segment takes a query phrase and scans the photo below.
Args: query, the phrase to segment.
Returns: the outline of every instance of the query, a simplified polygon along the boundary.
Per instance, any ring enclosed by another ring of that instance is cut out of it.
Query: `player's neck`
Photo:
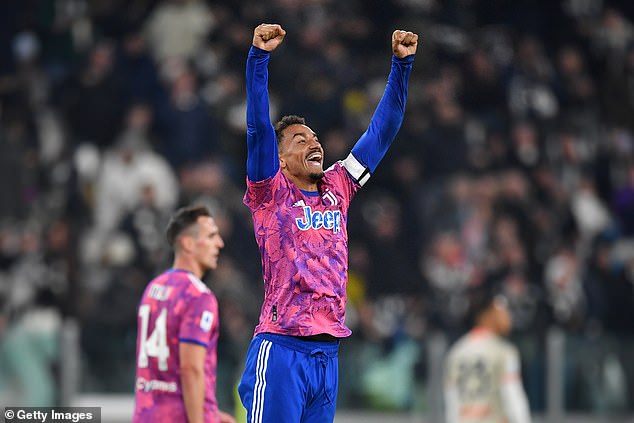
[[[474,326],[471,331],[471,335],[474,336],[486,336],[495,335],[495,331],[492,328],[485,324],[481,324]]]
[[[176,256],[172,265],[172,268],[175,269],[187,271],[191,273],[199,279],[201,279],[204,273],[202,268],[197,262],[190,258],[185,256]]]
[[[308,179],[303,179],[291,174],[284,169],[283,170],[284,173],[290,181],[302,191],[308,191],[313,192],[318,191],[317,181],[314,181],[312,178]]]

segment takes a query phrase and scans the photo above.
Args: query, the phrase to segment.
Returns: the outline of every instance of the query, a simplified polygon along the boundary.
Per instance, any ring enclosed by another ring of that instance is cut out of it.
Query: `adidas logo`
[[[305,205],[305,203],[303,199],[298,201],[293,204],[293,207],[304,207]]]

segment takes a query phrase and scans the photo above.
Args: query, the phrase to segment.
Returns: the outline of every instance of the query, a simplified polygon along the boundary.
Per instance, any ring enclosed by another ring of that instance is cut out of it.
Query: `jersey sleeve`
[[[443,388],[444,400],[446,423],[459,423],[459,403],[460,405],[459,395],[455,379],[453,360],[453,354],[449,353],[448,357],[444,364],[444,383]]]
[[[404,116],[409,76],[411,72],[415,55],[410,55],[400,59],[393,56],[391,69],[384,93],[375,111],[368,128],[352,149],[351,153],[343,162],[345,167],[352,176],[363,186],[367,181],[385,155],[399,130]]]
[[[334,164],[325,171],[327,178],[331,180],[333,184],[339,192],[341,192],[343,196],[346,200],[346,204],[343,210],[348,210],[349,204],[359,190],[361,186],[346,168],[344,162],[341,161]]]
[[[191,300],[187,307],[182,319],[179,330],[179,342],[185,342],[197,344],[206,347],[208,347],[218,324],[218,312],[217,303],[214,297],[210,294],[203,294]]]
[[[277,144],[274,128],[271,123],[270,117],[268,87],[268,64],[270,53],[252,45],[247,58],[246,74],[247,108],[246,114],[247,128],[247,178],[252,181],[261,181],[274,175],[279,167]]]
[[[456,387],[452,385],[446,384],[444,387],[444,399],[445,411],[446,423],[459,423],[459,396],[458,391]]]
[[[279,170],[272,176],[260,181],[252,181],[247,178],[246,184],[247,188],[244,196],[243,203],[253,211],[257,209],[264,208],[279,200],[280,193],[284,185],[284,179],[280,170]]]
[[[531,418],[528,403],[521,381],[519,355],[515,348],[509,347],[505,352],[503,366],[502,379],[500,382],[500,389],[503,406],[508,419],[509,423],[531,423]]]

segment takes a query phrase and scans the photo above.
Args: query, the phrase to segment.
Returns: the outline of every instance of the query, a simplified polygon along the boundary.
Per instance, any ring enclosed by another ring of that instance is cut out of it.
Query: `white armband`
[[[362,164],[356,159],[351,152],[342,162],[343,166],[358,183],[362,186],[368,181],[371,175],[369,169]]]

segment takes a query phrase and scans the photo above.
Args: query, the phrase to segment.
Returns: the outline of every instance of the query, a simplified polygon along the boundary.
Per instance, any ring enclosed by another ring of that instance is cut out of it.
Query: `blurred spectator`
[[[146,41],[142,33],[135,31],[130,31],[122,41],[122,47],[118,61],[117,70],[121,76],[124,90],[124,94],[127,103],[143,101],[152,104],[156,99],[160,90],[160,85],[157,70],[147,50]]]
[[[465,133],[463,112],[460,105],[449,99],[442,99],[435,105],[432,123],[423,136],[424,148],[422,157],[424,161],[423,169],[426,178],[431,179],[442,177],[458,172],[467,168],[467,147]]]
[[[91,371],[82,377],[82,384],[88,391],[105,392],[128,392],[134,385],[134,376],[135,362],[125,358],[131,354],[134,358],[136,325],[129,323],[136,318],[138,301],[146,285],[145,275],[135,266],[133,253],[125,251],[130,247],[124,246],[128,241],[123,238],[112,239],[102,264],[109,269],[105,286],[102,292],[93,291],[84,296],[80,342],[85,362]],[[116,312],[111,308],[116,304]]]
[[[628,258],[619,257],[617,250],[618,245],[605,238],[601,238],[596,241],[585,281],[585,287],[588,293],[589,311],[594,322],[599,324],[605,330],[611,333],[623,334],[630,333],[634,330],[634,291],[631,252]]]
[[[553,90],[553,69],[550,62],[543,52],[541,43],[538,39],[529,36],[520,40],[517,49],[517,54],[508,88],[508,102],[511,113],[518,118],[533,118],[541,120],[549,120],[555,117],[559,111],[559,105]]]
[[[634,39],[634,28],[627,18],[615,8],[608,7],[604,11],[603,16],[592,35],[592,45],[598,54],[607,60],[607,65],[617,65],[622,63],[626,49]]]
[[[32,3],[33,7],[30,11],[28,5],[22,6],[22,12],[37,24],[39,38],[42,42],[42,59],[46,70],[51,80],[57,83],[68,77],[72,72],[74,62],[89,46],[93,41],[93,35],[90,29],[87,2],[83,1],[61,0],[45,0]]]
[[[463,103],[468,111],[477,115],[486,128],[501,130],[504,126],[504,120],[506,116],[505,103],[505,94],[502,77],[499,70],[493,60],[487,52],[482,49],[476,49],[467,55],[466,68],[464,72],[465,77],[462,98]]]
[[[159,63],[167,59],[178,59],[186,61],[194,58],[203,45],[205,38],[214,25],[213,15],[206,5],[202,0],[161,0],[146,21],[145,33],[154,59]]]
[[[543,290],[538,284],[528,280],[522,272],[516,271],[512,271],[506,275],[501,285],[501,292],[507,300],[510,313],[511,313],[513,322],[512,332],[525,335],[533,335],[542,334],[547,327],[550,317],[548,312],[545,308]]]
[[[413,295],[422,292],[422,283],[416,268],[417,259],[415,245],[410,248],[399,249],[415,240],[415,234],[409,232],[409,228],[402,226],[402,213],[399,205],[389,194],[377,193],[363,202],[361,206],[361,213],[369,229],[366,239],[370,254],[382,258],[371,263],[368,278],[367,292],[370,298],[397,293],[406,293]],[[385,280],[394,280],[395,284],[386,284]]]
[[[607,229],[611,222],[611,217],[606,206],[600,201],[593,183],[589,178],[584,177],[580,181],[576,191],[572,193],[570,200],[571,204],[571,210],[576,222],[576,226],[579,232],[580,241],[584,247],[589,245],[592,240],[601,232]]]
[[[54,368],[59,352],[58,336],[61,325],[60,301],[67,288],[66,274],[48,266],[55,263],[51,261],[47,262],[39,228],[32,226],[25,226],[20,233],[17,258],[7,270],[5,283],[8,283],[5,310],[11,324],[2,336],[3,341],[0,347],[0,359],[7,367],[7,376],[15,388],[14,393],[18,395],[13,401],[28,406],[52,406],[56,404],[56,396]]]
[[[69,79],[63,87],[60,95],[60,105],[70,126],[72,136],[75,143],[92,143],[103,149],[112,145],[121,122],[122,112],[124,108],[122,87],[119,77],[115,75],[114,48],[111,42],[103,41],[93,47],[85,64],[76,75]]]
[[[583,292],[579,259],[574,254],[570,248],[562,247],[554,256],[549,259],[545,266],[544,281],[546,289],[548,302],[552,308],[554,317],[556,323],[569,330],[577,330],[581,328],[585,312],[586,302]]]
[[[551,168],[555,171],[559,183],[564,191],[569,195],[576,189],[583,175],[584,168],[588,164],[592,157],[593,151],[590,147],[589,143],[576,133],[565,130],[556,134],[554,139],[550,140],[550,159],[552,164]]]
[[[156,187],[152,185],[144,185],[141,189],[139,204],[129,210],[121,220],[120,230],[130,238],[134,244],[137,265],[144,274],[153,275],[158,273],[168,259],[168,253],[164,246],[164,231],[170,209],[158,206],[157,201]]]
[[[617,216],[620,225],[624,235],[629,236],[634,236],[634,164],[630,164],[627,169],[623,184],[617,188],[613,196],[612,203],[613,209]]]
[[[253,224],[248,212],[242,202],[242,193],[228,177],[225,164],[217,161],[207,161],[183,168],[180,174],[180,180],[181,194],[180,203],[185,204],[200,203],[205,205],[212,211],[216,222],[224,239],[231,239],[232,243],[225,245],[223,250],[226,255],[239,259],[241,271],[248,273],[253,281],[260,282],[261,274],[261,268],[259,258],[259,252],[253,239]]]
[[[160,210],[169,211],[175,206],[178,196],[178,188],[175,176],[165,159],[150,149],[149,130],[152,118],[151,111],[144,105],[138,104],[131,107],[128,112],[126,127],[114,147],[106,151],[102,166],[97,177],[95,189],[95,221],[98,231],[105,233],[118,227],[125,215],[141,205],[144,189],[151,189],[156,207]]]
[[[4,218],[13,218],[18,219],[27,215],[29,209],[33,204],[38,188],[37,154],[33,134],[28,125],[28,121],[19,118],[19,115],[11,116],[19,111],[16,110],[9,115],[5,109],[4,114],[9,116],[3,116],[0,122],[0,184],[4,193],[12,201],[2,201],[0,207],[0,215]]]
[[[596,85],[587,71],[582,53],[577,47],[565,46],[559,51],[557,65],[558,74],[556,78],[555,90],[559,103],[562,108],[560,120],[565,123],[580,129],[596,129],[591,126],[596,124],[598,110],[596,106],[597,100],[597,94]]]
[[[215,137],[214,126],[207,106],[197,92],[196,76],[187,66],[178,62],[167,63],[165,68],[166,72],[173,71],[173,75],[167,75],[169,86],[167,95],[160,98],[157,107],[157,126],[162,132],[162,153],[177,171],[182,170],[186,165],[196,163],[209,158],[211,154],[217,151],[220,142]]]
[[[100,35],[115,39],[123,39],[128,32],[132,29],[140,27],[150,12],[157,2],[157,0],[90,0],[89,2],[92,24],[97,28]]]
[[[462,247],[453,233],[442,233],[435,238],[431,245],[429,254],[421,257],[421,266],[425,277],[429,285],[431,310],[430,320],[433,325],[442,329],[456,331],[462,329],[468,305],[466,296],[474,270],[472,265],[468,262],[462,251]]]
[[[631,132],[634,128],[631,117],[634,113],[634,42],[631,42],[627,50],[624,62],[621,66],[614,66],[606,71],[605,76],[601,82],[601,91],[600,95],[603,108],[603,115],[605,122],[619,128],[628,128]]]
[[[527,172],[533,170],[545,161],[543,148],[540,141],[537,129],[534,125],[527,121],[519,121],[512,126],[511,131],[512,150],[510,155],[513,165]]]

